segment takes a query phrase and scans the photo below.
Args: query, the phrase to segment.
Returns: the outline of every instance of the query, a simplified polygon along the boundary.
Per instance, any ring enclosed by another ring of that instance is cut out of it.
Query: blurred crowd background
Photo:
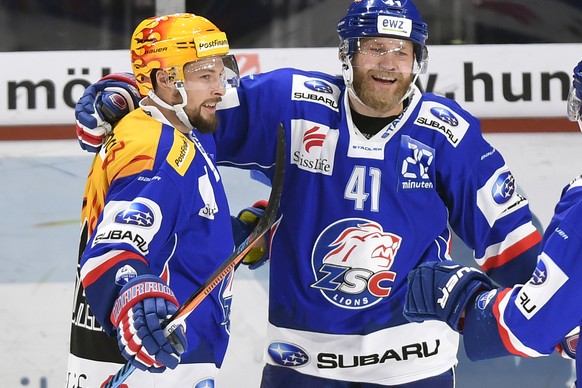
[[[337,22],[345,13],[352,0],[227,0],[213,1],[179,0],[83,0],[0,0],[0,52],[18,51],[97,50],[128,49],[128,38],[137,24],[144,18],[165,12],[169,3],[173,8],[207,17],[227,33],[232,48],[334,47],[339,43],[335,28]],[[416,5],[429,26],[429,45],[466,44],[557,43],[582,43],[582,0],[415,0]]]

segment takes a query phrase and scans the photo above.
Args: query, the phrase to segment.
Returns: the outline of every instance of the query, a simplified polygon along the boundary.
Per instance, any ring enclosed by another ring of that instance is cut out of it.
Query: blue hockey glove
[[[580,331],[580,327],[576,327],[576,328],[566,335],[564,339],[559,343],[556,349],[563,358],[572,359],[576,359],[576,350],[578,343],[579,335]]]
[[[110,319],[117,328],[118,345],[123,355],[132,365],[141,370],[157,373],[163,372],[166,368],[174,369],[179,364],[182,354],[187,348],[187,342],[183,328],[179,327],[166,339],[161,323],[172,316],[178,310],[178,303],[171,289],[159,277],[151,275],[142,275],[130,280],[121,290],[118,298],[114,304]]]
[[[105,138],[109,133],[114,125],[124,116],[139,106],[140,96],[134,76],[130,73],[116,73],[107,75],[87,88],[75,107],[76,131],[81,148],[90,152],[98,152]]]
[[[436,261],[422,264],[408,274],[408,289],[405,302],[404,314],[410,322],[421,322],[427,320],[440,320],[445,322],[455,331],[462,332],[461,318],[468,303],[472,302],[479,291],[488,291],[492,289],[492,282],[485,274],[476,268],[463,266],[455,261]]]
[[[238,246],[248,237],[257,224],[259,220],[264,214],[267,204],[267,200],[260,200],[251,206],[240,211],[236,218],[234,216],[232,222],[235,245]],[[262,241],[258,241],[255,245],[243,259],[242,264],[247,265],[252,270],[260,267],[268,260],[268,253],[267,242],[269,239],[268,232],[262,239]]]

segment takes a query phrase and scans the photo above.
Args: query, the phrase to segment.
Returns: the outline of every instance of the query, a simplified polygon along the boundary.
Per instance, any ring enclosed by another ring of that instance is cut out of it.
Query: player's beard
[[[213,99],[205,101],[194,110],[185,110],[187,114],[189,120],[192,125],[199,133],[206,134],[211,134],[215,133],[218,123],[218,118],[216,114],[209,115],[205,117],[202,114],[202,105],[208,103],[217,103],[222,99]]]
[[[388,112],[398,105],[402,100],[408,89],[413,78],[413,74],[404,74],[397,72],[383,73],[383,75],[387,75],[396,79],[396,90],[392,93],[382,91],[373,85],[374,81],[371,77],[376,71],[370,70],[365,71],[354,71],[353,88],[359,99],[367,106],[379,112]]]

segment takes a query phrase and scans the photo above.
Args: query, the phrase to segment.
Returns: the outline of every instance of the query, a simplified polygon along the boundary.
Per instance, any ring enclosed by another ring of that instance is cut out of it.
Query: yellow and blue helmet
[[[162,69],[167,73],[172,81],[184,81],[184,69],[187,64],[207,58],[220,58],[228,71],[225,86],[238,86],[238,68],[234,56],[229,55],[229,44],[225,33],[219,30],[214,24],[204,17],[187,13],[179,13],[170,15],[154,17],[143,20],[136,28],[132,36],[130,45],[132,68],[141,94],[146,95],[153,89],[151,75],[153,69]]]

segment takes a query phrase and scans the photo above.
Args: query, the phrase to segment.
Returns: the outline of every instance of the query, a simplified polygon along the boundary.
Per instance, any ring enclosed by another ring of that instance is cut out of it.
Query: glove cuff
[[[135,304],[147,298],[156,297],[162,298],[171,302],[178,306],[180,306],[173,292],[170,288],[163,280],[156,276],[152,275],[141,275],[129,281],[121,290],[117,299],[114,304],[110,317],[111,322],[117,327],[120,321]]]
[[[265,210],[266,209],[268,205],[268,201],[263,199],[264,200],[259,200],[255,202],[252,206],[253,208],[257,208]]]
[[[267,206],[268,202],[267,200],[260,200],[256,202],[250,207],[248,207],[240,211],[237,216],[241,221],[254,224],[257,222],[258,218],[262,217]]]
[[[577,327],[568,333],[565,337],[556,347],[556,349],[563,358],[570,359],[576,359],[576,352],[579,339],[580,328]]]
[[[132,73],[126,72],[122,72],[120,73],[111,73],[101,78],[98,82],[105,80],[112,80],[124,82],[132,85],[133,86],[138,90],[138,86],[135,77]]]
[[[487,278],[477,276],[477,279],[471,279],[466,288],[466,293],[467,297],[462,306],[458,306],[460,312],[456,316],[455,320],[451,323],[454,325],[453,330],[463,334],[464,328],[464,323],[465,319],[464,315],[466,312],[467,307],[474,303],[476,299],[481,293],[486,292],[492,290],[492,285],[491,281]]]

